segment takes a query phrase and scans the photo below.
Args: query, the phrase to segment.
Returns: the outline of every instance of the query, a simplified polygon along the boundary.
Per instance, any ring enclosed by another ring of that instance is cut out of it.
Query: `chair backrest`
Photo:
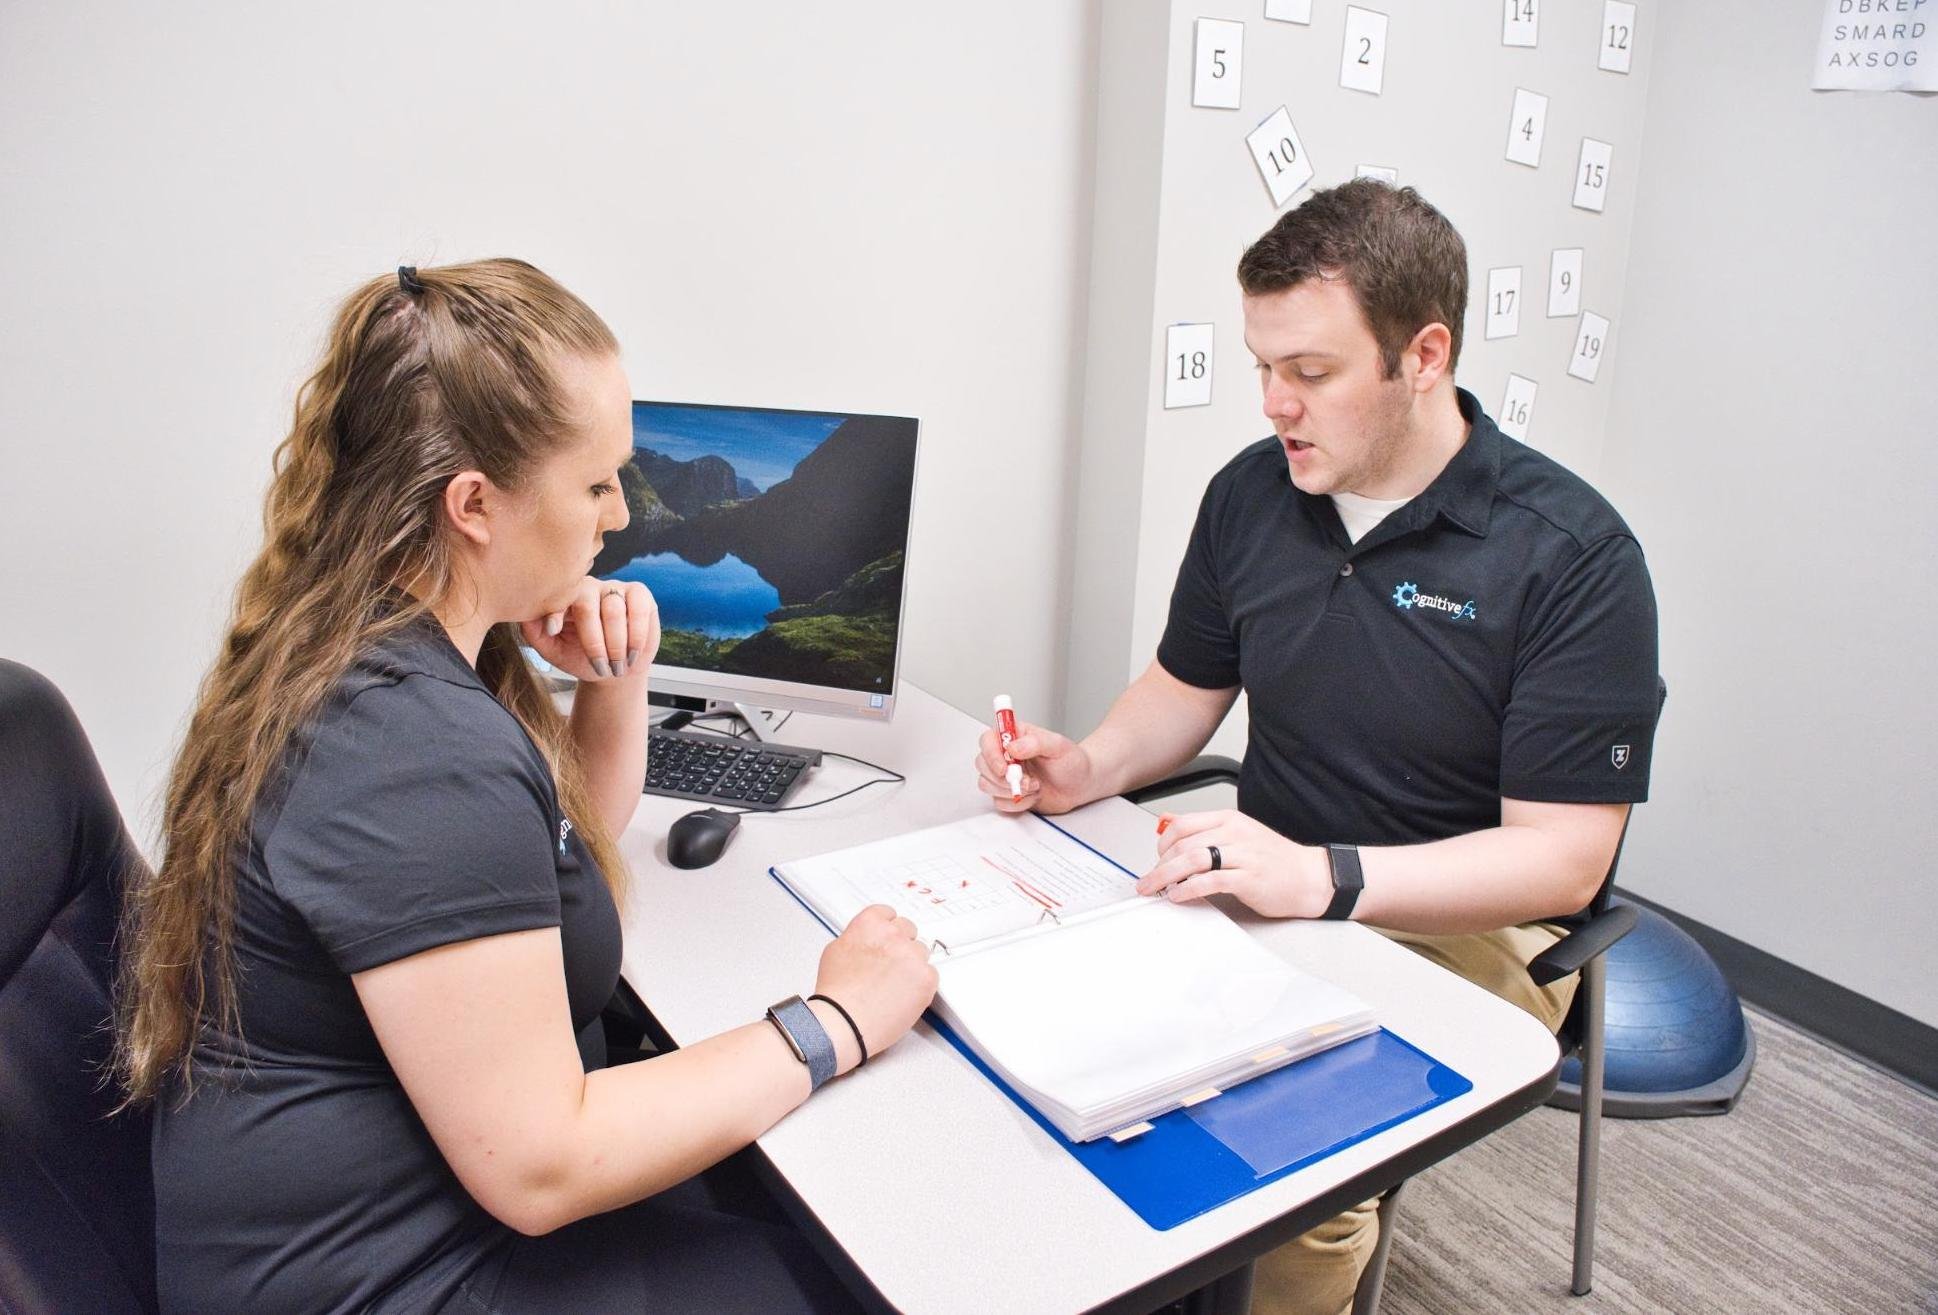
[[[0,659],[0,1312],[80,1311],[111,1312],[155,1310],[154,1209],[147,1115],[139,1112],[109,1116],[118,1096],[108,1081],[117,918],[124,881],[141,864],[83,731],[55,686],[24,666]]]

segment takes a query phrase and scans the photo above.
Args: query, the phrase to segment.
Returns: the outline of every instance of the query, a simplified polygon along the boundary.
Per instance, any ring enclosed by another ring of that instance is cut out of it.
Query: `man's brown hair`
[[[1242,255],[1237,279],[1246,295],[1261,296],[1283,291],[1311,278],[1342,279],[1351,287],[1380,349],[1385,378],[1396,376],[1404,348],[1421,329],[1432,323],[1445,324],[1451,335],[1449,375],[1459,359],[1467,297],[1467,256],[1462,239],[1447,219],[1411,187],[1395,188],[1375,179],[1361,178],[1316,193],[1282,217]]]

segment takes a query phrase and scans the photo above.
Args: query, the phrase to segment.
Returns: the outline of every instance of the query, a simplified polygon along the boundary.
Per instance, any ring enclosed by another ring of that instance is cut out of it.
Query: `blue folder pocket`
[[[1190,1109],[1174,1111],[1153,1121],[1152,1130],[1121,1144],[1106,1140],[1072,1143],[987,1067],[948,1027],[930,1016],[933,1028],[1153,1229],[1168,1229],[1471,1090],[1472,1082],[1385,1029],[1281,1068]]]

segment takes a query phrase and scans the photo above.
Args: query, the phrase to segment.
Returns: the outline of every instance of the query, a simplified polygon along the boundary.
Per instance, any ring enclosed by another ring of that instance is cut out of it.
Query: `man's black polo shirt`
[[[1429,487],[1352,545],[1329,497],[1298,491],[1275,437],[1249,446],[1215,476],[1206,492],[1174,592],[1158,659],[1173,676],[1203,689],[1244,686],[1251,728],[1239,794],[1240,809],[1300,843],[1414,844],[1498,826],[1502,797],[1549,802],[1639,802],[1646,798],[1657,703],[1657,619],[1642,551],[1623,521],[1599,494],[1559,464],[1502,434],[1463,389],[1459,409],[1472,428],[1468,440]]]

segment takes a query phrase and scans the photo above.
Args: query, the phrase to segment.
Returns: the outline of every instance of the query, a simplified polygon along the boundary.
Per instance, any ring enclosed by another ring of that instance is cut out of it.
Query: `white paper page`
[[[1135,899],[1134,877],[1034,815],[989,814],[783,865],[778,874],[838,929],[868,904],[886,904],[915,923],[918,939],[957,951],[971,943]]]
[[[1132,912],[1064,927],[1052,934],[1015,943],[998,952],[940,963],[940,997],[984,1053],[1021,1082],[1077,1111],[1097,1108],[1228,1057],[1249,1055],[1341,1019],[1365,1017],[1366,1005],[1344,989],[1291,968],[1214,908],[1149,899]]]

